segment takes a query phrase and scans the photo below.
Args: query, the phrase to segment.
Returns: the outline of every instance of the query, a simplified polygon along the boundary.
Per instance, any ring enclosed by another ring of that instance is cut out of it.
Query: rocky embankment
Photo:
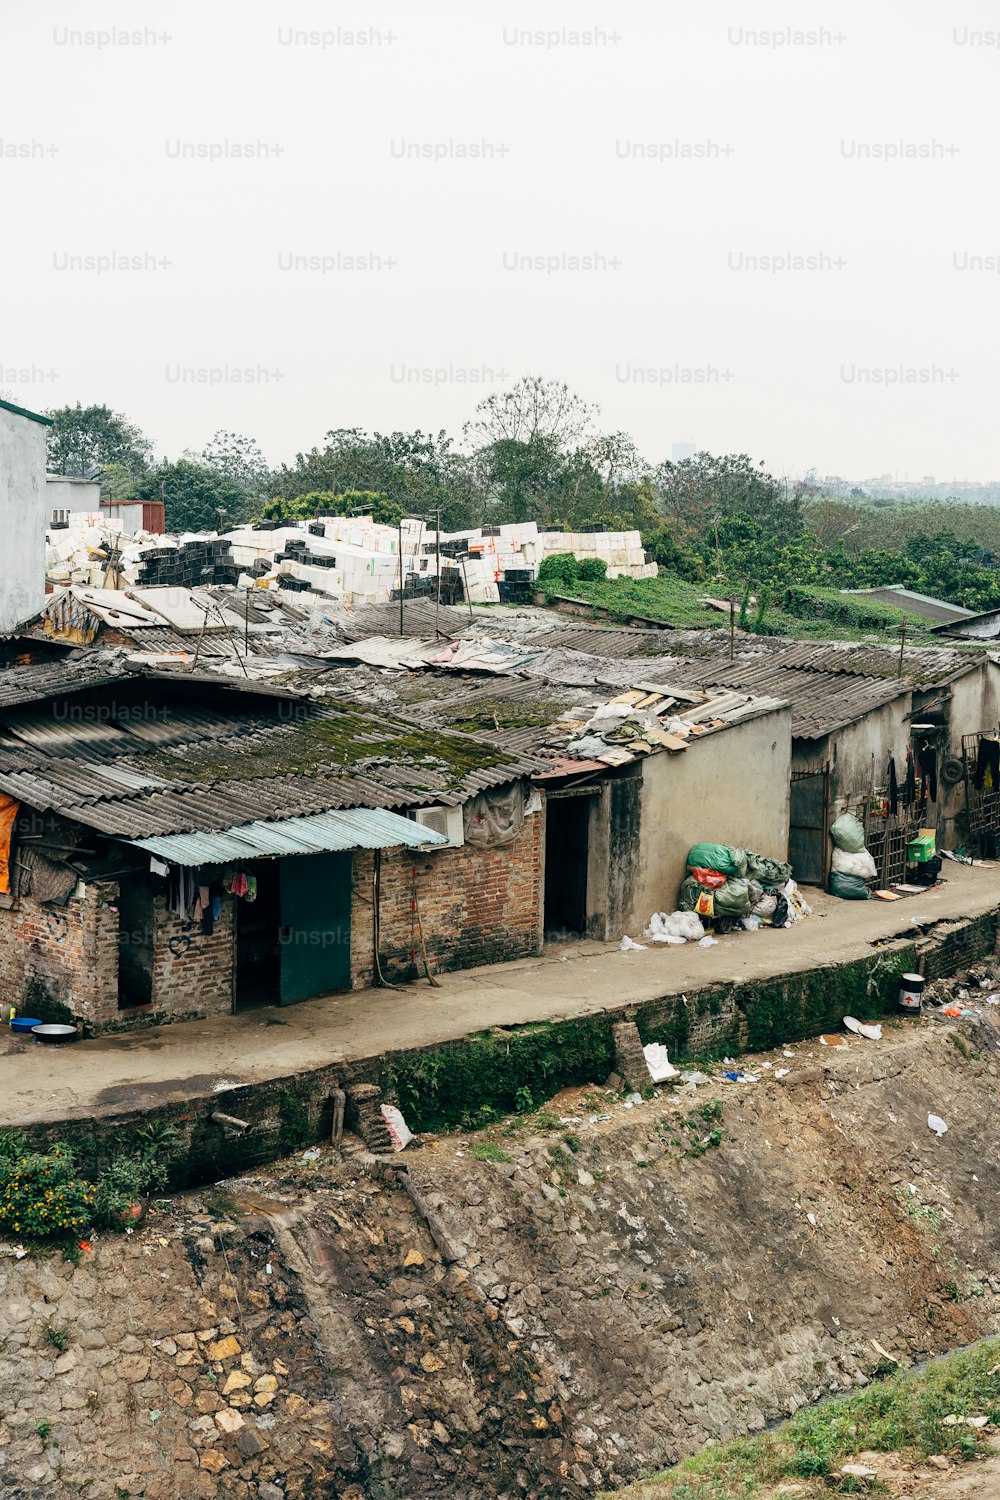
[[[717,1439],[756,1429],[827,1392],[848,1390],[891,1361],[909,1363],[1000,1329],[1000,1189],[995,1130],[1000,1008],[986,1003],[997,977],[985,967],[962,979],[964,1018],[887,1024],[880,1042],[846,1036],[841,1047],[808,1042],[740,1063],[757,1082],[711,1082],[631,1104],[599,1087],[564,1092],[544,1112],[472,1135],[441,1136],[383,1166],[358,1147],[275,1164],[267,1173],[178,1198],[128,1235],[97,1239],[76,1268],[51,1255],[0,1247],[0,1489],[7,1500],[235,1497],[242,1499],[580,1496],[611,1488]],[[397,1176],[405,1165],[438,1237]],[[942,1137],[927,1127],[929,1112],[949,1125]]]

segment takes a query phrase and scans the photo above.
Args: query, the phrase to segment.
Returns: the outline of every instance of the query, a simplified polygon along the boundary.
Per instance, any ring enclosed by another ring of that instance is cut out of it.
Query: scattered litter
[[[992,1005],[1000,1004],[1000,994],[992,994],[986,997],[986,1003]]]
[[[697,1070],[687,1070],[682,1072],[680,1076],[682,1084],[697,1087],[701,1086],[710,1082],[711,1080],[709,1076]]]
[[[393,1142],[394,1149],[401,1152],[413,1139],[413,1134],[409,1129],[400,1110],[395,1106],[388,1104],[381,1104],[381,1113]]]
[[[852,1032],[873,1040],[877,1041],[882,1039],[882,1028],[880,1024],[868,1024],[862,1023],[852,1016],[844,1016],[843,1021],[844,1026]]]
[[[783,1056],[787,1058],[792,1058],[795,1056],[794,1052],[786,1048],[787,1049],[783,1049]]]
[[[17,1245],[13,1247],[13,1253],[16,1259],[19,1261],[26,1257],[28,1253],[22,1246]]]
[[[875,1339],[871,1339],[870,1342],[872,1347],[880,1357],[895,1364],[899,1362]]]
[[[775,1070],[775,1078],[783,1078],[789,1075],[790,1070],[786,1068],[782,1068]]]
[[[700,939],[697,945],[702,948],[706,948],[710,946],[717,945],[718,941],[714,936],[707,935]]]
[[[161,1411],[154,1409],[149,1412],[150,1423],[154,1424],[161,1418]]]
[[[641,1095],[637,1092],[633,1092],[624,1099],[624,1108],[631,1108],[637,1105],[642,1105],[644,1101]]]
[[[840,1473],[844,1475],[862,1479],[877,1478],[877,1470],[860,1464],[843,1464],[840,1468]]]
[[[725,1071],[722,1075],[726,1081],[734,1083],[756,1083],[758,1079],[757,1075],[734,1071]]]
[[[268,1261],[265,1266],[265,1274],[269,1275],[273,1275],[273,1270],[272,1263]]]
[[[669,1061],[667,1048],[663,1044],[651,1043],[643,1047],[643,1052],[651,1078],[654,1083],[660,1083],[680,1077],[679,1072]]]
[[[819,1041],[821,1045],[837,1050],[847,1050],[847,1043],[842,1037],[824,1034],[819,1036]]]
[[[809,1223],[812,1227],[817,1227],[817,1221],[815,1216],[812,1212],[808,1212],[806,1216]]]
[[[942,1118],[934,1114],[928,1114],[927,1121],[928,1126],[939,1138],[948,1130],[948,1126]]]
[[[760,1065],[763,1070],[770,1070],[774,1065],[769,1061],[763,1061]]]
[[[582,1123],[582,1117],[566,1117],[560,1116],[560,1123],[567,1124],[577,1124]]]
[[[622,939],[618,950],[624,952],[635,951],[646,951],[646,945],[637,943],[626,934]]]
[[[321,1151],[319,1147],[314,1147],[302,1154],[301,1160],[304,1162],[313,1162],[319,1159],[321,1155]]]
[[[952,1018],[960,1018],[963,1012],[961,1007],[957,1004],[953,1004],[940,1010],[939,1014]]]
[[[696,941],[705,935],[705,930],[697,915],[692,911],[676,911],[670,915],[664,912],[653,912],[649,925],[643,935],[655,942],[678,943],[688,941]]]

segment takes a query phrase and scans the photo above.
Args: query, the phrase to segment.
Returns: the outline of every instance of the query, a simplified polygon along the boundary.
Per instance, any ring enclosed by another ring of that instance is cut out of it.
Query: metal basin
[[[76,1040],[78,1035],[77,1029],[73,1026],[62,1024],[47,1023],[37,1025],[32,1028],[32,1034],[43,1042],[54,1043],[63,1043],[69,1041]]]

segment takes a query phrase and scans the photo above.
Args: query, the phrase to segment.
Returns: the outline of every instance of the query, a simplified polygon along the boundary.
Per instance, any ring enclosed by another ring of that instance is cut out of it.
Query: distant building
[[[952,622],[972,618],[975,613],[961,606],[896,585],[884,585],[866,589],[844,590],[848,594],[867,597],[879,603],[899,608],[937,623]]]
[[[45,594],[46,438],[51,419],[0,399],[0,534],[4,540],[0,553],[0,634],[10,632],[39,611]]]
[[[101,502],[99,482],[68,475],[46,474],[45,481],[46,524],[69,524],[75,515],[98,512]]]

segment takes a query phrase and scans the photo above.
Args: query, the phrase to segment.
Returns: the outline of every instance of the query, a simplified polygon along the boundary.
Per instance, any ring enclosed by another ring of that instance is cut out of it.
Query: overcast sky
[[[29,407],[102,401],[129,414],[170,457],[225,428],[255,436],[273,463],[321,441],[328,428],[459,430],[480,397],[528,372],[559,377],[600,406],[602,427],[630,431],[647,458],[669,457],[673,443],[752,454],[780,473],[996,478],[996,333],[1000,256],[997,180],[1000,15],[989,3],[677,4],[351,4],[171,0],[169,5],[34,1],[5,11],[0,52],[0,164],[5,292],[0,338],[0,392]]]

